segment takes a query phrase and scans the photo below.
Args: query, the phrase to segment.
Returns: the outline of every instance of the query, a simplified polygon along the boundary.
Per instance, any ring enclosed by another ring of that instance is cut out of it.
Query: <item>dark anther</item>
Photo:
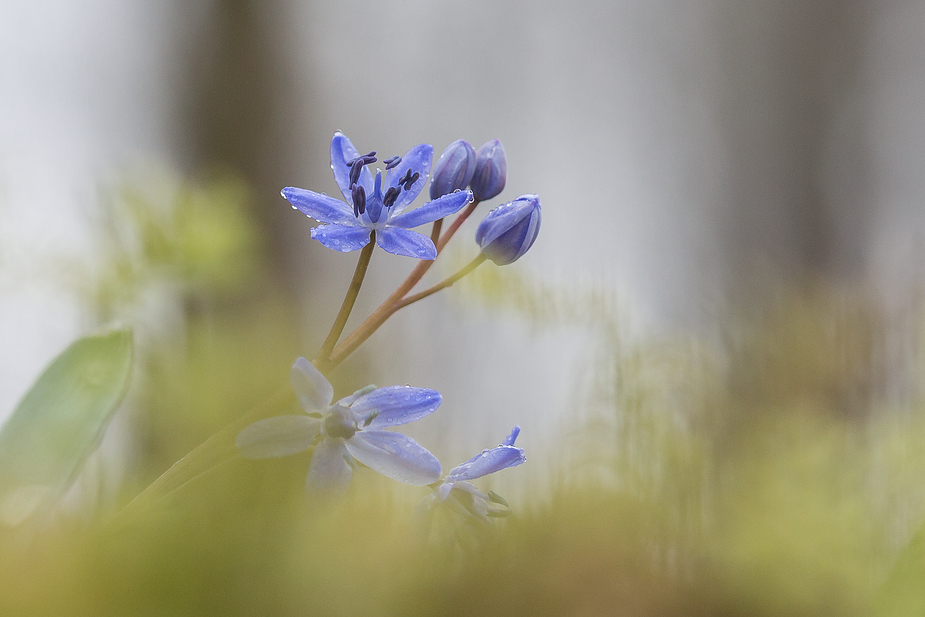
[[[401,191],[401,189],[396,187],[390,187],[386,192],[383,198],[383,205],[387,208],[391,208],[394,204],[397,198]]]
[[[357,183],[359,179],[363,164],[361,157],[353,160],[351,164],[350,175],[349,177],[351,186]]]
[[[401,162],[402,158],[396,155],[384,160],[383,162],[386,166],[386,170],[390,170],[398,165]]]
[[[363,213],[365,212],[365,205],[366,199],[365,190],[362,185],[354,184],[352,187],[352,196],[354,208],[354,213],[357,218]]]
[[[403,183],[405,190],[410,190],[412,186],[420,176],[420,174],[416,172],[412,175],[410,169],[409,169],[405,176],[400,180],[399,184],[402,185]]]
[[[377,161],[375,151],[372,151],[365,155],[360,155],[346,162],[346,164],[350,169],[350,175],[349,177],[351,185],[355,184],[359,179],[362,167]]]

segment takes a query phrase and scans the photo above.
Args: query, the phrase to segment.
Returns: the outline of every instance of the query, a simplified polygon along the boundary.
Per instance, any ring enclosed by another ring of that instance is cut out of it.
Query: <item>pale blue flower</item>
[[[374,177],[366,166],[377,161],[374,151],[362,156],[346,136],[337,131],[331,141],[331,167],[345,201],[309,190],[292,187],[284,188],[281,193],[295,209],[324,224],[312,229],[311,236],[327,247],[344,253],[357,250],[369,244],[370,232],[375,231],[377,244],[387,252],[425,260],[436,259],[436,249],[431,239],[410,229],[445,217],[458,211],[473,199],[471,191],[452,192],[410,211],[404,212],[425,186],[431,166],[433,151],[432,145],[421,144],[412,148],[402,157],[391,157],[385,160],[385,178],[378,168]]]
[[[418,518],[424,518],[435,506],[444,505],[460,514],[474,517],[479,520],[486,521],[490,518],[502,517],[508,514],[506,501],[493,492],[485,494],[468,481],[525,463],[526,459],[523,448],[515,447],[514,443],[520,432],[520,427],[516,425],[512,431],[499,446],[485,450],[451,470],[438,485],[434,486],[434,492],[423,499],[418,509]]]
[[[379,388],[369,386],[332,404],[333,388],[327,379],[305,358],[298,358],[290,373],[290,381],[306,414],[279,416],[258,421],[243,429],[236,437],[235,444],[244,457],[252,459],[275,458],[299,453],[315,445],[305,487],[311,492],[344,492],[348,487],[357,461],[388,477],[412,485],[429,485],[440,477],[441,465],[432,454],[409,437],[383,429],[408,423],[429,415],[441,404],[442,396],[432,389],[397,386]]]

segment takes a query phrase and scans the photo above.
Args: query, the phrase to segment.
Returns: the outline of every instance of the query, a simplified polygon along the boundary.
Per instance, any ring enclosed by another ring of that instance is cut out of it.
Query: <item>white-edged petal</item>
[[[329,407],[333,398],[333,387],[320,371],[316,368],[304,357],[299,357],[290,371],[290,382],[298,398],[303,409],[307,412],[321,412]]]
[[[335,438],[326,438],[314,450],[306,481],[306,490],[310,493],[342,494],[346,492],[352,478],[352,468],[347,461],[348,453],[345,447],[343,439]]]
[[[321,421],[304,415],[286,415],[264,419],[245,427],[236,437],[235,444],[243,457],[251,459],[259,459],[274,458],[296,454],[309,448],[320,431]]]

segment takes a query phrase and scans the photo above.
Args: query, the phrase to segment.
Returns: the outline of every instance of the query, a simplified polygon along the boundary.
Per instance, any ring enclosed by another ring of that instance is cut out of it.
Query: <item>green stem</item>
[[[422,260],[415,267],[402,284],[359,326],[340,343],[333,350],[324,362],[325,368],[332,369],[338,365],[372,335],[385,321],[401,307],[400,303],[431,267],[435,260],[427,261]],[[443,249],[479,203],[477,199],[470,203],[464,212],[457,217],[436,243],[436,248],[438,256]]]
[[[356,300],[367,271],[376,242],[375,231],[371,231],[369,242],[361,251],[354,274],[339,312],[326,339],[313,362],[321,372],[333,367],[326,364],[325,360],[329,357],[344,329]]]
[[[470,273],[477,267],[486,260],[486,257],[481,253],[467,265],[459,271],[441,282],[421,292],[405,298],[397,304],[396,311],[433,294],[443,289],[451,286],[456,282]]]

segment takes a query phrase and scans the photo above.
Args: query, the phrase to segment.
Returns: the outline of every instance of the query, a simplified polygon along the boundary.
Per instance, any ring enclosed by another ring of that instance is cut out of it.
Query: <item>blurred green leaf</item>
[[[75,342],[53,361],[28,392],[0,431],[0,524],[14,528],[32,517],[46,515],[71,485],[87,457],[97,446],[112,415],[126,392],[131,376],[133,356],[133,338],[131,329],[122,328],[84,337]]]

